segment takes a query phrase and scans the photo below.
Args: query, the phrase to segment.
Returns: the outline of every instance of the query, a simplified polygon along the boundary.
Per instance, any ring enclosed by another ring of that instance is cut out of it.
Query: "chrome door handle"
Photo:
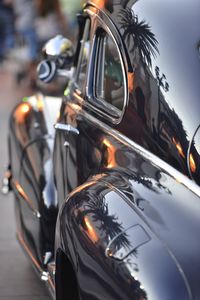
[[[55,129],[58,130],[67,131],[68,133],[71,132],[75,134],[79,135],[79,130],[76,128],[68,124],[56,123],[54,126]]]

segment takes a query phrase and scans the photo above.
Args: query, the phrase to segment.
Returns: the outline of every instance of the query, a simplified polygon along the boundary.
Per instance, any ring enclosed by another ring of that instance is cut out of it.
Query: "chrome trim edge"
[[[25,254],[26,255],[27,255],[31,262],[37,275],[39,276],[40,280],[45,282],[52,298],[53,299],[55,300],[55,285],[50,276],[49,272],[46,271],[42,269],[39,263],[35,257],[33,255],[30,249],[19,231],[16,232],[17,239]]]
[[[12,179],[11,180],[11,185],[14,192],[21,198],[25,201],[35,217],[39,219],[41,218],[41,214],[40,213],[35,207],[31,200],[30,200],[28,196],[25,192],[21,186],[16,180]]]
[[[99,128],[116,139],[121,143],[128,147],[131,147],[135,152],[143,157],[151,163],[152,163],[157,167],[159,168],[165,173],[172,177],[178,182],[183,185],[199,197],[200,197],[200,189],[198,185],[193,181],[177,170],[161,159],[135,142],[131,140],[130,139],[114,129],[113,129],[101,121],[92,116],[84,110],[80,109],[80,106],[76,107],[73,103],[68,102],[68,105],[79,114],[80,114],[88,119],[92,122]]]

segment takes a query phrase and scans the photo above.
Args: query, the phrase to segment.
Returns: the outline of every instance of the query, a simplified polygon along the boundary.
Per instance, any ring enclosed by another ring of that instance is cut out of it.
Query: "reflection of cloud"
[[[125,30],[124,31],[123,36],[127,43],[129,48],[133,51],[138,50],[139,55],[143,62],[150,66],[152,65],[151,57],[152,55],[155,59],[157,53],[159,53],[158,46],[157,48],[158,42],[155,37],[154,33],[151,32],[151,27],[144,20],[140,21],[138,20],[138,16],[134,14],[132,10],[127,8],[126,10],[122,10],[119,14],[119,15],[121,19],[120,25],[121,23],[121,29]]]

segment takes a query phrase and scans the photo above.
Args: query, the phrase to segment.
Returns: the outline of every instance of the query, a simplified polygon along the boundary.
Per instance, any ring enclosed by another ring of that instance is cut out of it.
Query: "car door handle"
[[[79,135],[79,130],[76,128],[70,125],[71,124],[56,123],[54,126],[55,129],[58,130],[67,131],[69,134],[69,132]]]

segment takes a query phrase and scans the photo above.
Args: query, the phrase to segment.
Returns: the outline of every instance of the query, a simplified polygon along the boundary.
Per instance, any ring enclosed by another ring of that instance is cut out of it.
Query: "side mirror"
[[[54,61],[46,60],[44,60],[40,62],[37,68],[37,74],[39,79],[44,82],[47,83],[51,82],[54,78],[56,74],[56,65]]]
[[[49,40],[45,45],[42,50],[43,53],[45,58],[50,58],[48,59],[57,61],[57,63],[61,63],[67,60],[69,60],[71,61],[74,55],[74,52],[72,42],[68,39],[64,37],[61,35],[57,35],[57,36]]]
[[[43,48],[42,51],[45,59],[39,63],[37,70],[38,78],[42,81],[46,83],[51,82],[54,78],[56,75],[65,77],[69,79],[72,73],[70,69],[72,66],[74,56],[74,52],[72,42],[68,39],[60,35],[58,35],[47,42]]]

